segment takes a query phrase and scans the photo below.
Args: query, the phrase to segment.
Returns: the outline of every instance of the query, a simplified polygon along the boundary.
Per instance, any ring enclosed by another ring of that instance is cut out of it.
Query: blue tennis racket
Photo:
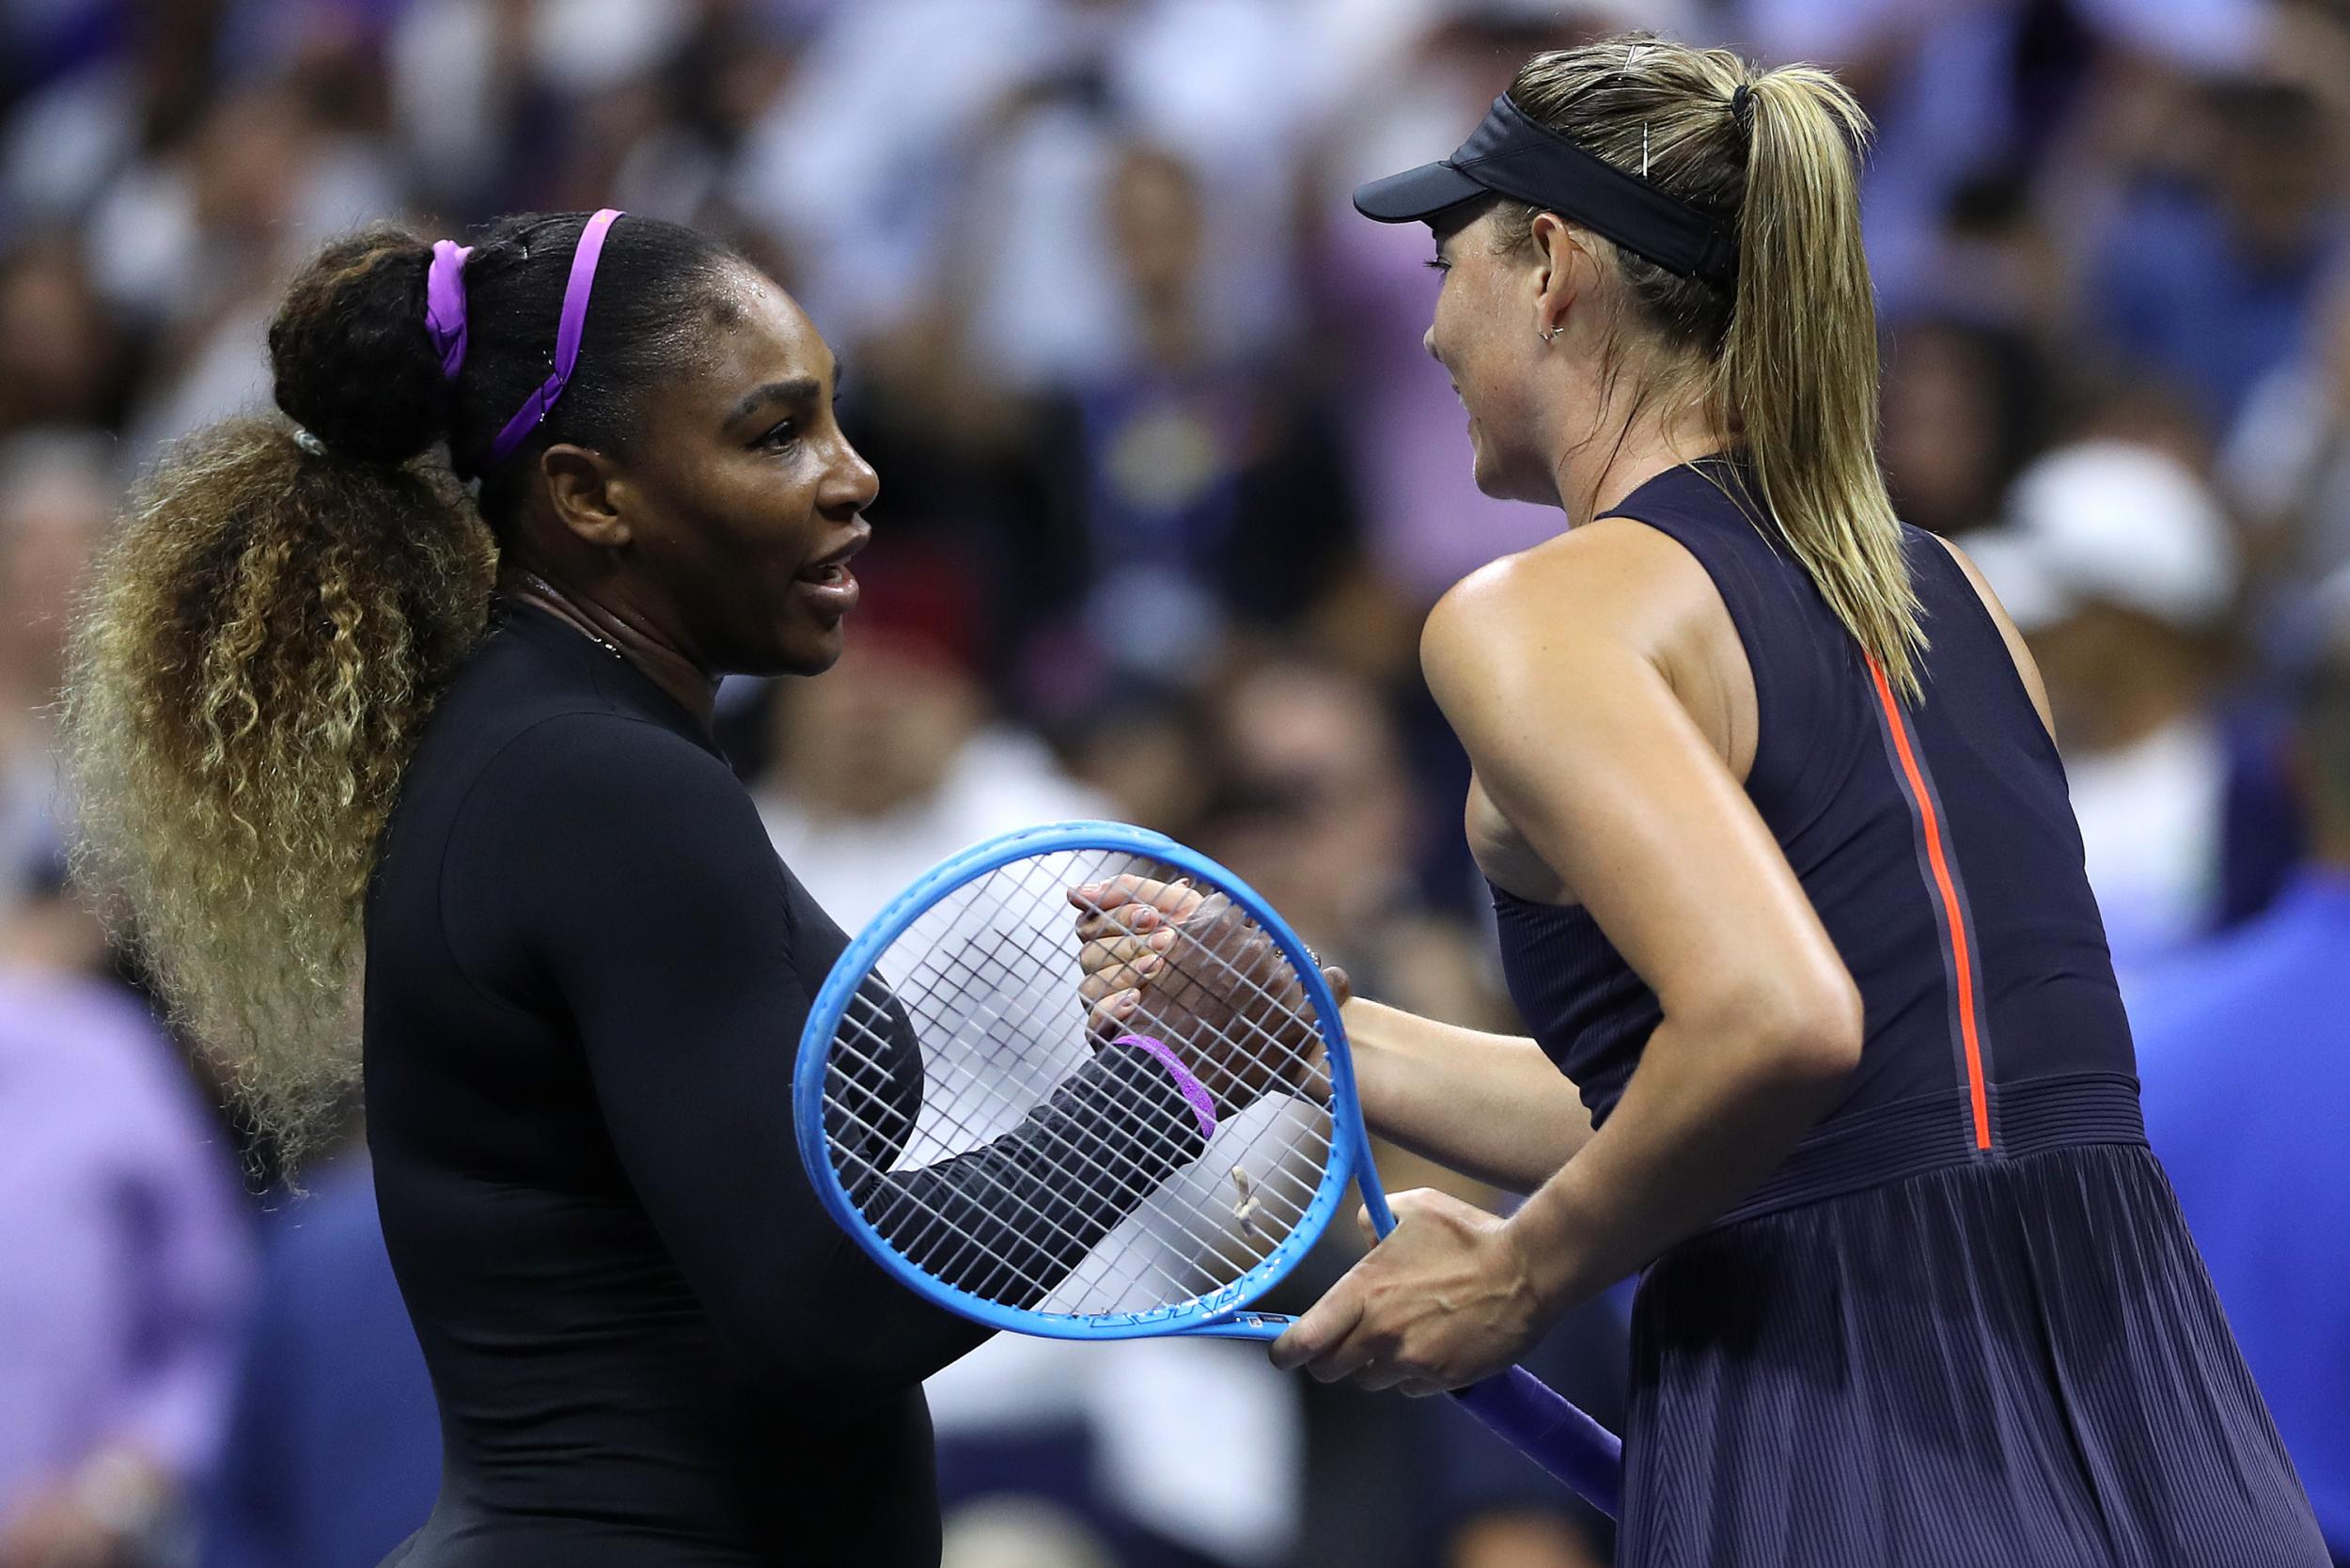
[[[1189,1334],[1273,1341],[1292,1320],[1246,1309],[1301,1259],[1338,1213],[1351,1179],[1383,1237],[1395,1223],[1372,1166],[1336,997],[1306,947],[1262,899],[1229,870],[1168,838],[1120,823],[1076,822],[1002,835],[942,862],[892,901],[844,951],[821,989],[802,1037],[794,1077],[794,1124],[802,1157],[825,1208],[869,1255],[928,1299],[994,1328],[1076,1341]],[[1068,890],[1122,876],[1191,883],[1205,902],[1159,938],[1158,962],[1126,1014],[1113,1018],[1080,996],[1084,957]],[[1616,1513],[1622,1450],[1617,1437],[1520,1367],[1457,1392],[1462,1404],[1599,1509]]]

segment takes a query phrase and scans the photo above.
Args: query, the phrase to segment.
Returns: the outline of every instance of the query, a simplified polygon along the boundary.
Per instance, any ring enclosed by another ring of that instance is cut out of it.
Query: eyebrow
[[[743,418],[763,404],[773,401],[804,403],[816,400],[822,386],[814,378],[799,377],[764,384],[744,394],[728,412],[724,423],[730,425]]]

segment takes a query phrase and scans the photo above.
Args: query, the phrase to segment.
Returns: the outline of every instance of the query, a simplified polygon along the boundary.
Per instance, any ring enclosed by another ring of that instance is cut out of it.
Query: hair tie
[[[453,383],[459,376],[467,348],[466,297],[461,274],[474,249],[445,239],[434,243],[429,274],[425,324],[439,353],[445,379]]]
[[[1731,99],[1731,110],[1735,121],[1742,133],[1751,134],[1752,110],[1752,89],[1749,84],[1742,81],[1735,88]]]

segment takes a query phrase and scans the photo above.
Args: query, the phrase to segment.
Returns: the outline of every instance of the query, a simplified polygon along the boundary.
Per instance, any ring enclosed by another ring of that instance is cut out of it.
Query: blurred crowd
[[[1450,150],[1528,53],[1636,26],[1839,68],[1879,123],[1864,197],[1885,333],[1884,454],[1904,517],[1966,543],[2029,636],[2046,680],[2093,883],[2138,1027],[2151,1129],[2337,1552],[2350,1562],[2350,1161],[2339,1134],[2350,1115],[2350,5],[2341,0],[0,0],[0,1568],[367,1568],[422,1519],[439,1473],[431,1398],[377,1232],[361,1148],[283,1185],[64,880],[72,817],[47,731],[73,595],[139,469],[175,435],[270,396],[261,332],[290,270],[335,230],[388,214],[450,236],[502,212],[620,206],[723,232],[802,299],[844,361],[843,420],[884,479],[847,655],[818,682],[726,686],[720,726],[786,858],[852,930],[919,868],[993,831],[1075,815],[1127,819],[1192,840],[1257,885],[1364,994],[1461,1023],[1511,1030],[1457,815],[1467,768],[1418,682],[1419,617],[1465,570],[1554,532],[1559,514],[1477,494],[1457,403],[1419,344],[1436,288],[1424,232],[1355,221],[1353,183]],[[1568,1568],[1607,1560],[1606,1529],[1449,1409],[1289,1380],[1240,1345],[994,1343],[933,1382],[952,1568]],[[1564,1325],[1541,1368],[1604,1418],[1619,1413],[1625,1356],[1621,1298]],[[1271,1305],[1293,1307],[1349,1261],[1341,1239]],[[1394,1156],[1388,1179],[1499,1200]]]

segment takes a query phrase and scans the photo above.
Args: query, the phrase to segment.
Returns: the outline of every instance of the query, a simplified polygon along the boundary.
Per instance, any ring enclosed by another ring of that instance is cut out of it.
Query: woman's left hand
[[[1304,1369],[1324,1383],[1350,1379],[1369,1390],[1393,1388],[1417,1398],[1472,1384],[1513,1363],[1550,1325],[1518,1238],[1503,1219],[1440,1191],[1418,1188],[1390,1200],[1398,1225],[1270,1348],[1275,1366]],[[1368,1212],[1357,1216],[1369,1233]]]

